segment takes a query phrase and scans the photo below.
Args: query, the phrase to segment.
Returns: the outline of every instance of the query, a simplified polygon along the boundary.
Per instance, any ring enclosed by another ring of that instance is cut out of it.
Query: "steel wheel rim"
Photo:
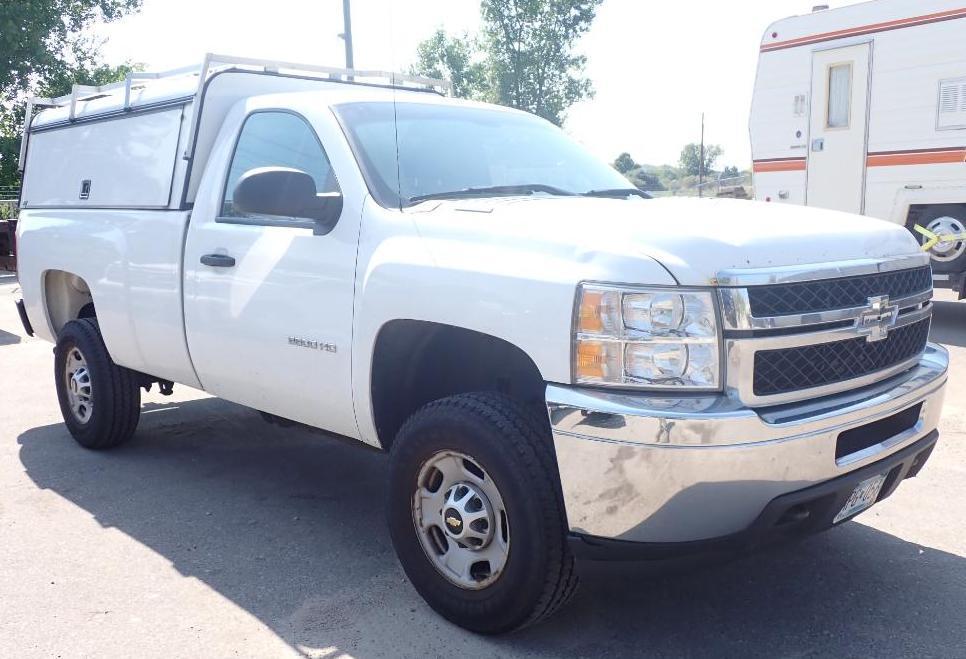
[[[79,423],[86,423],[90,420],[93,410],[93,392],[89,367],[83,354],[77,347],[72,347],[67,354],[64,373],[68,402],[73,416]]]
[[[506,566],[510,544],[509,520],[501,494],[492,478],[474,458],[456,451],[440,451],[424,462],[420,470],[412,500],[413,521],[421,545],[429,561],[442,576],[458,587],[469,590],[478,590],[488,587],[499,578]]]
[[[930,254],[933,259],[940,262],[952,262],[966,252],[966,241],[961,240],[936,243],[931,249]],[[927,229],[934,234],[940,236],[955,235],[959,236],[966,233],[966,226],[958,219],[951,217],[941,217],[930,222]]]

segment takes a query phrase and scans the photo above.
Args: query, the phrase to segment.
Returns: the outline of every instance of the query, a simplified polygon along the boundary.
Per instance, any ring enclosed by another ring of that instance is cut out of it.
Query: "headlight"
[[[720,352],[715,304],[712,292],[668,289],[630,288],[588,284],[578,287],[574,343],[574,374],[576,383],[668,389],[684,388],[714,390],[720,387]]]

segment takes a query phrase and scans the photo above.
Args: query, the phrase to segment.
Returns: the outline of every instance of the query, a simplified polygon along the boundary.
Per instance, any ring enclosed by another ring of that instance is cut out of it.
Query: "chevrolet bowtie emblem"
[[[455,528],[459,528],[460,524],[461,524],[459,520],[452,516],[448,516],[445,521],[451,527]]]
[[[898,305],[891,304],[888,295],[869,298],[869,307],[863,310],[857,319],[855,326],[858,333],[866,336],[868,342],[877,342],[886,339],[890,330],[896,323],[900,310]]]

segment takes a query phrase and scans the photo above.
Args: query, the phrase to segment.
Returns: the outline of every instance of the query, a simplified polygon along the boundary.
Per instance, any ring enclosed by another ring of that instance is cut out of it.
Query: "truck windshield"
[[[619,197],[640,194],[617,172],[593,156],[559,129],[546,121],[527,114],[472,107],[422,103],[363,102],[339,105],[335,109],[374,197],[383,207],[406,207],[433,198],[489,197],[526,194],[581,195]]]

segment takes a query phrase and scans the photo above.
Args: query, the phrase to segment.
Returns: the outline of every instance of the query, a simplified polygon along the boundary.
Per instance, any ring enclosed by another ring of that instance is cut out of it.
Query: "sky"
[[[604,0],[590,31],[577,46],[589,58],[585,73],[593,83],[597,95],[570,108],[563,128],[600,157],[610,161],[625,150],[641,164],[676,164],[683,144],[699,141],[702,111],[706,114],[706,142],[723,146],[724,154],[717,164],[749,167],[751,160],[747,126],[760,40],[768,25],[779,18],[811,11],[811,0],[679,0],[659,3],[653,0]],[[206,52],[343,67],[342,0],[144,0],[142,12],[98,28],[97,36],[104,39],[103,56],[108,63],[139,62],[150,72],[199,63]],[[351,0],[355,64],[360,69],[403,70],[414,62],[417,44],[440,27],[454,33],[475,32],[479,26],[479,0]],[[825,2],[835,7],[853,2]]]

